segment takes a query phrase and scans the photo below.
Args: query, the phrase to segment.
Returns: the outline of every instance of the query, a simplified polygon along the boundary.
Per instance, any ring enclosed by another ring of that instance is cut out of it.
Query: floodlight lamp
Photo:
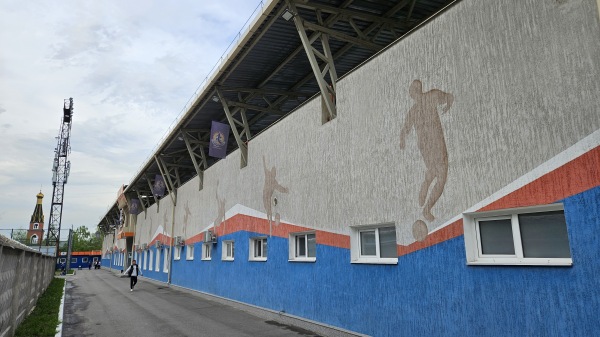
[[[285,20],[288,21],[294,17],[294,14],[287,9],[286,9],[283,13],[281,17]]]

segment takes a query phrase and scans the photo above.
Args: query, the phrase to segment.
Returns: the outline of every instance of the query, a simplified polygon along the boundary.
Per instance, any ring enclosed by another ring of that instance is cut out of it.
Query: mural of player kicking
[[[400,134],[400,148],[404,150],[406,137],[414,127],[417,138],[417,144],[424,161],[426,169],[425,178],[421,186],[419,197],[419,204],[423,209],[422,213],[426,220],[433,221],[435,218],[431,210],[442,194],[446,183],[448,171],[448,154],[442,126],[438,112],[438,108],[443,105],[442,114],[447,113],[452,106],[454,99],[453,95],[434,88],[427,92],[423,92],[421,80],[414,80],[409,87],[409,93],[414,102],[414,104],[406,115],[404,124]],[[427,235],[427,228],[423,220],[418,220],[413,226],[413,234],[417,240],[422,241]],[[430,188],[435,179],[435,185]]]
[[[288,193],[288,188],[280,185],[276,179],[276,168],[273,166],[269,171],[268,167],[267,169],[266,160],[263,154],[263,164],[265,176],[265,181],[263,191],[263,202],[266,212],[269,223],[270,229],[270,233],[272,235],[271,226],[273,219],[273,209],[272,207],[275,202],[273,199],[273,194],[275,190],[282,193]],[[280,214],[276,212],[275,217],[275,225],[279,225],[280,221]]]

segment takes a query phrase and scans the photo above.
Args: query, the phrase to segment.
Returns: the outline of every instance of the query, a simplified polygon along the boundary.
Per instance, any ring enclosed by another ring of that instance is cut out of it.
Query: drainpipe
[[[169,256],[169,260],[168,264],[169,264],[167,284],[171,285],[172,275],[172,262],[173,258],[174,240],[174,231],[175,217],[176,199],[176,195],[175,195],[171,197],[171,198],[173,202],[172,215],[171,234],[170,247]],[[169,194],[172,195],[176,193],[174,190],[173,192]]]

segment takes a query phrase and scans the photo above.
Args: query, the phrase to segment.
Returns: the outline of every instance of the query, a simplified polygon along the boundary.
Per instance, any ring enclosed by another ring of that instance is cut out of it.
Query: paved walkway
[[[153,282],[140,277],[134,291],[129,292],[129,278],[122,278],[108,270],[77,270],[75,275],[67,277],[62,337],[97,336],[209,336],[213,337],[260,336],[287,337],[318,336],[314,333],[296,327],[285,325],[272,321],[266,321],[245,311],[197,296],[190,292],[168,287],[164,284]]]

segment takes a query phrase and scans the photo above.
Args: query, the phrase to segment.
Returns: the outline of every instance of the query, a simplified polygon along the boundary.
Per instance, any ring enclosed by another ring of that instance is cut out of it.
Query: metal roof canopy
[[[160,199],[151,192],[156,174],[162,175],[167,187],[167,193],[176,204],[176,189],[194,177],[199,176],[199,189],[203,189],[203,171],[219,160],[207,155],[212,120],[228,124],[231,128],[227,153],[240,149],[241,168],[247,165],[248,145],[252,138],[316,95],[322,94],[323,123],[336,117],[335,102],[336,81],[374,55],[457,1],[453,0],[271,0],[264,7],[221,65],[216,69],[194,101],[163,142],[125,189],[127,199],[138,198],[144,211]],[[121,225],[116,201],[97,225],[105,233]]]

